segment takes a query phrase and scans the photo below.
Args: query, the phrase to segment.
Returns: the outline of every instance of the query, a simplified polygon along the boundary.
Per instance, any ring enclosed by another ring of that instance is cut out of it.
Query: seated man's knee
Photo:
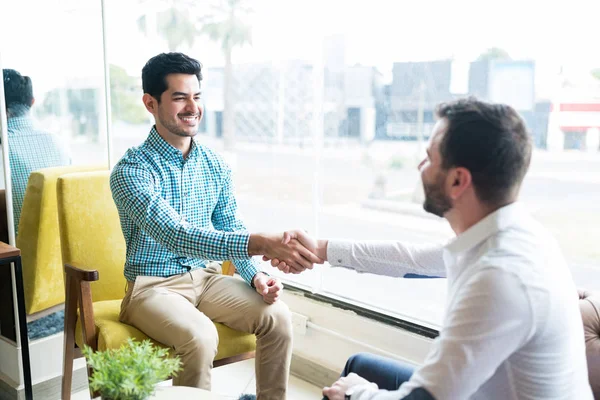
[[[267,329],[276,332],[278,336],[283,336],[292,338],[292,328],[291,313],[287,305],[281,301],[275,303],[268,306],[263,309],[263,329]]]
[[[362,353],[357,353],[350,356],[346,363],[343,375],[347,375],[352,372],[360,371],[366,367],[368,368],[371,363],[373,359],[373,355],[369,353],[365,352],[360,352]]]
[[[210,323],[200,327],[192,327],[181,332],[179,340],[179,346],[175,346],[175,350],[179,353],[196,353],[216,356],[219,340],[218,333],[214,324]]]

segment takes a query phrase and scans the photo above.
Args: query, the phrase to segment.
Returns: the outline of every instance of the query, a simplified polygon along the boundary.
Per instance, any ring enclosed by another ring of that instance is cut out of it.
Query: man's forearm
[[[372,241],[330,240],[327,246],[328,260],[332,265],[354,269],[359,272],[363,272],[394,277],[403,277],[409,273],[431,276],[446,276],[445,267],[443,259],[443,246],[438,244],[415,245],[394,241]]]

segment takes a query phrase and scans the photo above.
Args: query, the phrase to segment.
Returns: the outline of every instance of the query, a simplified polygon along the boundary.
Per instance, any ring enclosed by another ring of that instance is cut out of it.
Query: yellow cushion
[[[100,301],[93,303],[94,313],[94,318],[98,336],[98,350],[102,351],[111,348],[118,348],[126,342],[127,338],[131,337],[139,341],[149,339],[146,335],[134,327],[123,323],[119,322],[119,317],[121,300],[109,300],[107,301]],[[215,360],[221,359],[247,352],[255,351],[255,335],[249,334],[234,330],[220,323],[215,323],[219,336],[219,341],[218,352]],[[80,349],[83,345],[83,337],[82,333],[81,320],[78,319],[76,327],[75,340]],[[165,346],[153,340],[154,344],[164,347]]]
[[[67,174],[60,177],[57,183],[58,211],[62,249],[63,262],[82,269],[92,269],[98,271],[100,280],[91,284],[93,301],[120,299],[123,297],[126,283],[123,271],[125,263],[126,246],[120,225],[118,213],[110,191],[109,182],[110,171],[91,172]]]
[[[58,177],[65,174],[74,172],[107,169],[101,166],[66,166],[46,168],[35,171],[30,174],[23,202],[18,232],[16,239],[16,246],[21,249],[26,309],[27,314],[31,314],[65,302],[65,295],[57,210],[56,182]]]

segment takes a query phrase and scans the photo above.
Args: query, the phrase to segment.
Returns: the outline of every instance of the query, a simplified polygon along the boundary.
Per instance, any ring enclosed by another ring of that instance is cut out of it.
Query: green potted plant
[[[156,383],[165,380],[180,370],[181,363],[179,358],[170,358],[168,349],[155,347],[149,340],[137,342],[129,338],[126,344],[117,349],[112,349],[94,352],[87,346],[82,350],[88,365],[93,371],[89,384],[90,388],[95,392],[99,392],[103,400],[145,400],[154,393]]]

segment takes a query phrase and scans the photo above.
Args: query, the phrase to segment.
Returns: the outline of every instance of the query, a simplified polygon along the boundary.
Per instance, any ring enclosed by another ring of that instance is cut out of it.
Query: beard
[[[165,118],[159,114],[158,117],[159,123],[163,126],[169,131],[174,134],[181,137],[193,137],[197,135],[199,130],[200,117],[195,127],[191,128],[178,125],[177,119]],[[182,114],[183,117],[188,116],[195,115],[193,114]]]
[[[440,174],[434,183],[427,183],[423,181],[423,185],[425,197],[423,205],[424,210],[439,217],[443,217],[445,213],[452,208],[452,202],[443,189],[444,185],[444,176]]]

